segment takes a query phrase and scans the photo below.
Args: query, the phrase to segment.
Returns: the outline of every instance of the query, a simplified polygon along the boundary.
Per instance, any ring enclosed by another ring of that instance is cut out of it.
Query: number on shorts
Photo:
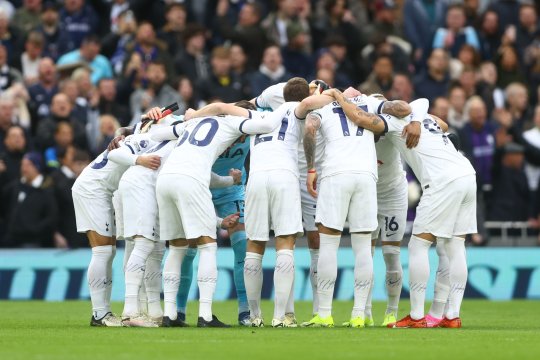
[[[342,127],[343,135],[346,136],[350,136],[350,134],[349,127],[347,122],[347,118],[342,108],[333,108],[333,112],[339,115],[341,127]],[[356,136],[362,136],[363,134],[364,129],[358,125],[356,133]],[[367,111],[367,106],[364,105],[358,106],[365,111]]]
[[[286,132],[288,127],[288,118],[284,117],[281,122],[281,127],[280,127],[278,135],[277,140],[284,141],[285,139]],[[256,145],[263,142],[271,141],[273,138],[273,136],[262,136],[259,134],[255,136],[254,145]]]
[[[395,220],[395,216],[394,216],[390,218],[389,217],[385,217],[385,230],[388,231],[396,231],[399,229],[399,225]]]

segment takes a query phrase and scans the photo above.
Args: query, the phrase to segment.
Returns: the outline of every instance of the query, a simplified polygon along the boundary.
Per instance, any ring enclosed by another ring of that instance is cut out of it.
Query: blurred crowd
[[[339,88],[354,86],[366,93],[381,93],[390,99],[412,100],[423,96],[431,101],[431,112],[446,121],[461,140],[461,149],[477,169],[479,226],[486,221],[528,221],[531,228],[539,228],[540,134],[540,43],[539,6],[533,2],[512,0],[96,0],[0,0],[0,247],[45,247],[74,248],[86,246],[86,239],[76,232],[70,189],[76,177],[95,155],[104,150],[118,128],[132,124],[150,107],[179,102],[179,112],[214,101],[232,102],[257,96],[265,88],[298,75],[309,80],[317,78]],[[471,242],[485,245],[490,234],[481,226]]]

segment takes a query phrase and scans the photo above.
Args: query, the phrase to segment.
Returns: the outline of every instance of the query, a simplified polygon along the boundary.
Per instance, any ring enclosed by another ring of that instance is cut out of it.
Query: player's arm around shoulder
[[[211,116],[224,115],[228,115],[244,117],[250,117],[249,110],[239,107],[233,104],[223,103],[211,103],[198,110],[188,109],[185,114],[185,121],[195,118]]]
[[[357,106],[344,96],[342,92],[336,89],[332,89],[327,92],[332,95],[342,108],[347,118],[358,126],[371,131],[375,134],[380,135],[385,133],[388,129],[387,124],[383,117],[379,116],[379,115],[367,112]]]
[[[312,95],[306,98],[300,102],[294,111],[296,117],[301,120],[305,119],[309,112],[320,108],[334,101],[334,97],[324,93],[320,95]]]
[[[304,150],[308,169],[307,182],[306,182],[308,191],[313,197],[317,197],[316,185],[317,183],[317,174],[315,166],[315,157],[317,142],[316,135],[321,125],[321,116],[315,112],[310,112],[306,117],[303,141]]]

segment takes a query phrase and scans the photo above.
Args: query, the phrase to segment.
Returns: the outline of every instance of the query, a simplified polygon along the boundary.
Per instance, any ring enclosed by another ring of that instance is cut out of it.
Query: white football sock
[[[253,318],[262,317],[262,315],[260,307],[261,295],[263,280],[262,261],[263,255],[251,252],[246,252],[244,267],[244,280],[246,288],[246,292],[251,316]]]
[[[139,311],[139,291],[143,282],[144,275],[146,268],[146,263],[147,259],[154,247],[154,241],[141,237],[136,237],[134,240],[134,248],[125,267],[125,303],[122,315],[128,317],[137,315]]]
[[[147,294],[146,290],[145,283],[146,282],[142,281],[138,294],[138,312],[139,314],[148,315],[148,305]]]
[[[295,280],[293,275],[293,281],[291,285],[291,288],[289,292],[289,295],[286,306],[285,311],[286,315],[288,313],[294,314],[295,313],[294,300],[294,294]]]
[[[197,278],[199,290],[199,316],[208,321],[212,321],[212,304],[216,286],[217,278],[217,261],[216,257],[217,249],[217,243],[213,242],[202,245],[198,245],[199,254],[200,254]]]
[[[447,254],[446,255],[445,242],[449,239],[437,237],[436,249],[438,257],[438,267],[436,275],[434,294],[434,299],[429,311],[431,316],[439,319],[443,317],[445,308],[448,300],[450,290],[449,267],[449,260]]]
[[[351,318],[359,317],[366,318],[365,311],[366,305],[371,288],[371,285],[373,277],[373,264],[371,240],[371,233],[363,234],[354,233],[356,234],[351,234],[351,243],[355,258],[354,279],[355,279],[354,296],[354,303]]]
[[[143,285],[146,287],[146,295],[148,303],[148,315],[153,318],[158,318],[163,316],[163,311],[161,307],[161,301],[160,297],[162,286],[162,274],[161,267],[162,261],[165,251],[165,241],[156,241],[154,248],[147,259]]]
[[[274,288],[275,298],[274,319],[284,319],[286,307],[293,284],[295,272],[294,261],[294,255],[293,250],[278,250],[276,253],[276,264],[274,274]]]
[[[424,312],[425,294],[430,272],[429,263],[429,249],[433,242],[422,239],[412,234],[408,245],[409,253],[409,281],[411,308],[410,317],[416,320],[424,318]]]
[[[319,249],[309,249],[311,257],[310,270],[310,280],[312,289],[313,299],[313,309],[312,313],[314,314],[318,313],[318,305],[319,299],[318,301],[317,284],[317,274],[318,270],[317,270],[319,255]]]
[[[113,278],[112,269],[113,263],[116,253],[116,246],[112,246],[112,255],[109,260],[107,266],[107,278],[110,279],[107,285],[106,300],[107,298],[107,312],[112,312],[110,303],[111,301],[111,297],[113,282]]]
[[[449,280],[450,278],[450,284],[449,307],[446,316],[449,319],[453,319],[459,317],[460,313],[460,309],[467,281],[468,271],[466,257],[465,242],[463,238],[458,237],[454,237],[445,241],[445,248],[449,259],[450,269]]]
[[[317,279],[317,289],[319,301],[318,313],[320,317],[325,318],[331,315],[332,309],[332,302],[335,284],[337,276],[337,253],[339,246],[341,235],[329,235],[320,233],[320,243]]]
[[[182,262],[188,248],[187,246],[182,246],[180,247],[169,245],[169,251],[164,264],[163,273],[164,304],[164,316],[166,316],[173,320],[177,319],[176,299],[180,281],[180,271]]]
[[[123,269],[125,273],[125,268],[131,254],[133,250],[134,246],[134,241],[132,240],[125,240],[125,244],[123,262]]]
[[[372,276],[371,281],[371,283],[364,311],[365,318],[371,318],[372,316],[372,295],[374,284],[374,276]],[[375,246],[371,245],[371,253],[372,259],[373,259],[375,252]]]
[[[109,310],[110,306],[110,299],[107,299],[108,292],[107,288],[111,280],[108,276],[108,265],[113,255],[113,245],[105,245],[91,248],[92,256],[88,267],[87,278],[92,305],[93,313],[94,318],[99,319],[103,318]]]
[[[392,313],[397,314],[402,287],[402,280],[403,272],[400,259],[400,246],[383,245],[382,250],[386,268],[386,275],[385,284],[388,298],[386,314]]]

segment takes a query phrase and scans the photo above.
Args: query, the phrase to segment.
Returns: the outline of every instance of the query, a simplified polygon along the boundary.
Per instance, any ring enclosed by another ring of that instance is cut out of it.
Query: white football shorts
[[[121,198],[123,218],[123,234],[125,238],[133,239],[137,234],[151,240],[156,241],[159,239],[159,225],[158,208],[156,196],[156,191],[154,186],[147,186],[134,184],[129,181],[121,181],[119,185],[119,194]]]
[[[88,231],[94,231],[103,236],[108,237],[115,236],[114,213],[111,197],[98,197],[90,198],[79,195],[76,191],[72,191],[76,219],[77,231],[80,233],[85,233]]]
[[[407,221],[408,197],[408,182],[404,176],[402,182],[388,186],[377,186],[377,194],[378,212],[377,216],[378,222],[378,227],[372,234],[372,239],[375,240],[379,238],[379,233],[382,242],[401,242],[405,233]]]

